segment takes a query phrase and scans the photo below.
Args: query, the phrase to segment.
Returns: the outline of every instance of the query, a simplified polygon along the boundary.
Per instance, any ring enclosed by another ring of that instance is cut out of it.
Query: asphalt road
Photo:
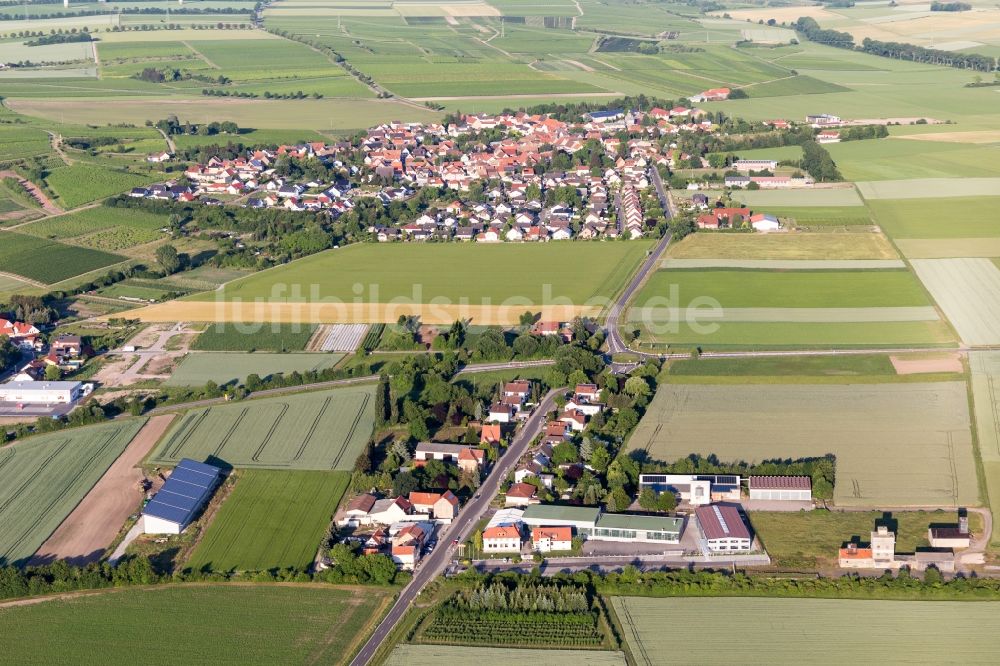
[[[656,270],[661,257],[671,240],[671,236],[668,232],[650,253],[609,311],[606,320],[607,337],[609,349],[612,354],[622,352],[629,351],[627,345],[622,341],[619,331],[619,319],[627,304],[645,281],[648,275]]]
[[[505,453],[481,485],[478,493],[461,511],[433,552],[422,560],[411,581],[401,592],[395,603],[373,634],[351,662],[351,666],[363,666],[371,660],[378,649],[412,605],[417,595],[425,585],[443,572],[459,547],[452,544],[454,539],[462,544],[486,512],[497,493],[502,482],[544,427],[546,414],[554,408],[556,396],[565,389],[552,390],[546,395],[520,429]]]

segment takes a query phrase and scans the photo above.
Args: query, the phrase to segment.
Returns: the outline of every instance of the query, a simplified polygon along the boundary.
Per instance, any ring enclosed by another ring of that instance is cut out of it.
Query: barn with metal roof
[[[148,534],[179,534],[189,525],[211,496],[223,471],[216,467],[185,458],[179,462],[163,486],[143,510],[144,532]]]

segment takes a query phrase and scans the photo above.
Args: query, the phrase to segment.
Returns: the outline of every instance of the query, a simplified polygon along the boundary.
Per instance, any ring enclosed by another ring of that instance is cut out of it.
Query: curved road
[[[454,539],[462,544],[480,520],[499,491],[500,484],[544,427],[546,414],[555,407],[555,397],[566,389],[562,388],[549,391],[520,429],[507,450],[484,481],[475,497],[462,509],[435,550],[423,559],[415,572],[412,580],[401,592],[395,603],[369,639],[351,662],[351,666],[363,666],[371,661],[375,653],[409,609],[424,586],[443,572],[453,557],[456,546],[452,545]]]

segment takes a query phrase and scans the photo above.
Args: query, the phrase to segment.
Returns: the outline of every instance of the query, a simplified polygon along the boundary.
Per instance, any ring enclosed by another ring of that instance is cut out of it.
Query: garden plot
[[[368,329],[368,324],[334,324],[319,327],[306,348],[315,351],[329,352],[333,351],[342,352],[353,352],[358,348]]]
[[[613,597],[610,601],[623,627],[624,638],[639,665],[663,664],[662,655],[669,654],[672,663],[722,664],[743,663],[802,664],[806,653],[811,664],[843,664],[845,650],[861,655],[870,663],[992,663],[1000,646],[1000,634],[982,631],[1000,609],[1000,604],[990,603],[821,599],[711,598],[661,598]],[[683,638],[665,629],[681,617],[713,618],[734,617],[740,621],[726,623],[725,640],[720,641],[719,625],[714,622],[687,622]]]
[[[202,386],[211,381],[221,386],[232,382],[243,383],[250,374],[256,374],[262,378],[281,373],[320,371],[334,366],[344,356],[336,354],[283,353],[193,352],[184,358],[165,385],[170,386]]]
[[[146,419],[131,419],[31,437],[0,450],[0,535],[0,566],[21,561],[31,556],[73,510],[125,448],[144,423]]]
[[[973,346],[1000,344],[1000,269],[987,258],[960,258],[956,259],[925,259],[912,261],[914,270],[957,331],[963,342]]]
[[[924,383],[832,385],[662,385],[628,444],[628,448],[646,450],[654,460],[673,461],[693,453],[718,456],[721,461],[758,461],[774,458],[794,458],[834,454],[838,460],[834,501],[841,506],[924,506],[947,507],[978,504],[978,495],[966,388],[963,382]]]
[[[250,401],[189,411],[169,432],[152,457],[156,463],[171,465],[185,457],[200,460],[213,458],[237,468],[343,470],[350,470],[358,454],[370,436],[374,425],[374,389],[370,386],[345,388]]]

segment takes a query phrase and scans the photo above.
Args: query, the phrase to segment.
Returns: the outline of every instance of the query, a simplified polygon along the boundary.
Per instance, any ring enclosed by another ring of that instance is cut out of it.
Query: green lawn
[[[723,307],[744,308],[827,308],[929,306],[929,301],[914,276],[905,270],[856,271],[801,271],[789,272],[746,270],[661,270],[652,276],[634,302],[637,307],[644,307],[655,297],[668,297],[673,286],[679,290],[680,306],[684,307],[698,296],[714,299]]]
[[[325,586],[287,585],[202,584],[198,585],[170,585],[149,589],[126,589],[0,609],[0,623],[4,624],[5,660],[19,664],[39,663],[123,664],[135,662],[137,645],[153,645],[170,636],[170,645],[158,648],[157,663],[180,666],[195,663],[240,664],[314,663],[345,664],[381,614],[389,595],[384,588],[336,588]],[[38,627],[50,627],[53,635],[39,641]]]
[[[317,254],[225,285],[222,298],[279,302],[311,302],[317,298],[383,303],[399,298],[415,303],[429,303],[435,298],[455,303],[464,298],[478,304],[502,305],[508,299],[528,299],[513,304],[543,304],[561,296],[577,306],[596,296],[609,297],[622,287],[651,246],[648,241],[627,242],[582,242],[531,244],[361,244]],[[216,300],[218,293],[194,296],[197,300]]]
[[[243,474],[206,531],[185,567],[193,570],[216,571],[260,571],[282,568],[308,569],[350,479],[347,472],[248,470]]]
[[[290,353],[282,354],[272,353],[208,352],[193,352],[185,357],[165,384],[169,386],[202,386],[211,380],[221,386],[234,382],[242,383],[250,373],[254,373],[263,378],[279,373],[304,372],[321,370],[332,367],[343,358],[343,354],[313,353]]]

